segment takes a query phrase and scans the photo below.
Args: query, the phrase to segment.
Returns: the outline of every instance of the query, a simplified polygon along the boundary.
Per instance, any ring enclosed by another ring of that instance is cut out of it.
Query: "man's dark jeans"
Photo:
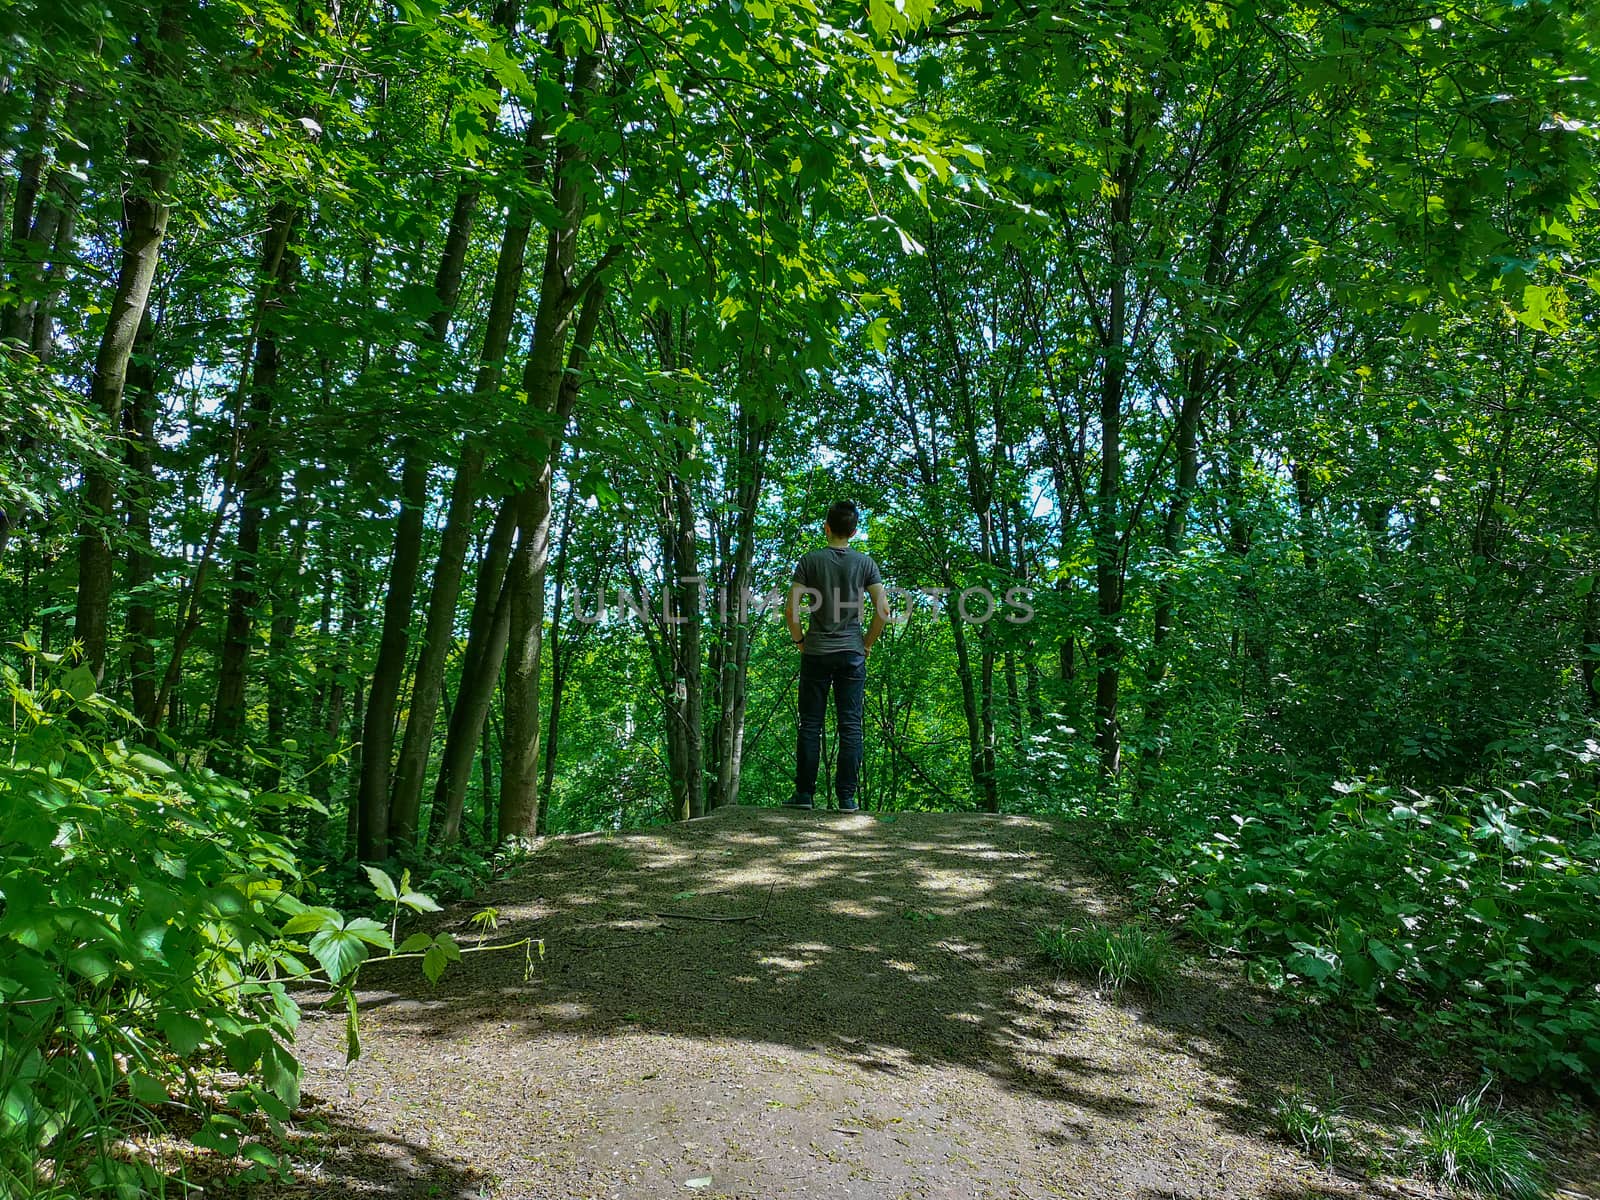
[[[822,654],[803,654],[799,677],[799,713],[795,799],[796,803],[811,804],[816,785],[828,694],[833,690],[838,741],[838,753],[835,781],[836,795],[842,807],[853,805],[863,753],[862,721],[866,675],[864,652],[848,650]]]

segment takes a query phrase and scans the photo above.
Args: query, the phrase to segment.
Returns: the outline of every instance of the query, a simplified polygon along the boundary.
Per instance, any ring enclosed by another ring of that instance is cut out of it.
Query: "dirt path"
[[[916,813],[886,819],[741,807],[686,826],[548,841],[525,871],[482,899],[502,910],[502,935],[544,937],[549,953],[527,982],[519,955],[478,955],[432,990],[409,970],[364,976],[363,1059],[346,1069],[338,1016],[309,1013],[299,1038],[332,1150],[304,1181],[312,1194],[407,1197],[863,1197],[1301,1198],[1378,1194],[1322,1172],[1262,1132],[1265,1101],[1295,1079],[1314,1087],[1341,1068],[1269,1022],[1263,1001],[1212,975],[1193,971],[1163,1005],[1105,998],[1052,972],[1035,954],[1035,929],[1086,913],[1103,915],[1105,902],[1073,867],[1070,847],[1052,825],[1028,818]]]

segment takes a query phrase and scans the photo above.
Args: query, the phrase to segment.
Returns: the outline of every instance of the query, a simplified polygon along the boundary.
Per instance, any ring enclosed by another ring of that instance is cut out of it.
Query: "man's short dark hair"
[[[848,500],[837,500],[829,507],[826,518],[827,524],[834,535],[844,538],[851,538],[857,531],[859,519],[859,512],[855,503]]]

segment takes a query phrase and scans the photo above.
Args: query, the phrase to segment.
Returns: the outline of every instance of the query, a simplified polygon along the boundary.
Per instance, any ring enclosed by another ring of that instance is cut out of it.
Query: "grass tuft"
[[[1083,977],[1092,977],[1101,985],[1115,991],[1131,988],[1159,997],[1170,989],[1175,970],[1175,954],[1167,934],[1133,924],[1111,925],[1100,921],[1039,931],[1040,945],[1046,956],[1061,970]]]
[[[1462,1189],[1500,1200],[1537,1200],[1550,1194],[1547,1172],[1539,1154],[1537,1141],[1525,1123],[1499,1113],[1485,1102],[1487,1083],[1477,1092],[1448,1103],[1440,1101],[1422,1115],[1419,1131],[1409,1148],[1414,1167],[1428,1177],[1451,1188]]]
[[[1269,1114],[1278,1134],[1297,1146],[1320,1165],[1327,1166],[1344,1149],[1345,1141],[1340,1127],[1345,1108],[1330,1088],[1329,1098],[1320,1104],[1306,1096],[1297,1086],[1273,1103]]]

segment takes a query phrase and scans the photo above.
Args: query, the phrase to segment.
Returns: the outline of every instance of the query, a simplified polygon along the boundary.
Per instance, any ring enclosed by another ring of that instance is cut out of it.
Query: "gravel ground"
[[[1075,917],[1119,915],[1079,866],[1059,828],[1038,819],[962,814],[847,815],[739,807],[684,826],[546,840],[525,869],[445,920],[469,944],[467,917],[485,904],[501,909],[500,938],[542,937],[548,951],[527,979],[520,953],[471,955],[433,989],[406,963],[363,975],[361,1060],[344,1066],[342,1013],[309,1011],[300,1035],[313,1134],[300,1146],[296,1186],[274,1194],[510,1200],[651,1197],[1180,1198],[1284,1200],[1432,1194],[1408,1181],[1365,1183],[1322,1171],[1270,1135],[1264,1113],[1272,1098],[1296,1083],[1320,1092],[1332,1074],[1347,1097],[1371,1100],[1422,1092],[1430,1082],[1393,1049],[1374,1071],[1272,1019],[1273,1002],[1209,963],[1185,968],[1174,993],[1159,1003],[1107,996],[1055,974],[1036,953],[1036,929]]]

